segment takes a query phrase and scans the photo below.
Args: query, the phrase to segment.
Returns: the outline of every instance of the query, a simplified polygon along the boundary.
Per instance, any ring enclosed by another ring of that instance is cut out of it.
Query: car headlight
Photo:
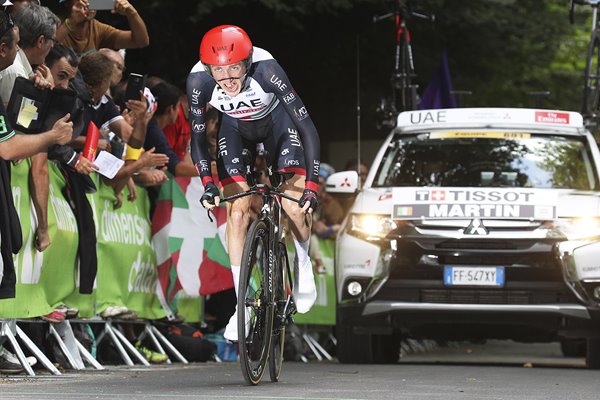
[[[398,227],[395,221],[390,217],[385,215],[369,214],[351,214],[348,226],[348,233],[357,237],[368,240],[380,240],[385,238],[390,232]]]
[[[568,240],[577,240],[589,238],[596,236],[600,236],[600,218],[596,217],[575,217],[573,218],[563,218],[559,219],[555,226],[561,234],[567,237]]]

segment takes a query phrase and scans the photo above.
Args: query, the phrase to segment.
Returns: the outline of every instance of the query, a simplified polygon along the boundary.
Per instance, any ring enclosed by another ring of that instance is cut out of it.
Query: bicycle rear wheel
[[[286,322],[290,305],[287,302],[288,297],[292,292],[292,284],[290,278],[287,251],[283,243],[278,243],[278,262],[274,270],[274,293],[275,313],[273,327],[273,333],[271,341],[271,348],[269,358],[269,370],[271,381],[277,382],[280,376],[283,360],[285,337]]]
[[[246,382],[252,385],[256,385],[261,381],[269,354],[274,311],[273,302],[273,294],[269,287],[269,226],[262,220],[255,220],[248,231],[243,251],[238,296],[238,345],[241,367]]]
[[[600,108],[600,35],[598,32],[594,32],[591,39],[586,61],[586,65],[584,79],[584,89],[583,112],[585,118],[594,120],[598,119]]]

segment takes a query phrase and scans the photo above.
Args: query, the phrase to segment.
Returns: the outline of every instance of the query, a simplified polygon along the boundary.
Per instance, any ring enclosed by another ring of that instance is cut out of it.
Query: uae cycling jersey
[[[225,125],[232,127],[231,118],[237,120],[235,132],[243,136],[244,141],[262,142],[266,137],[255,129],[241,129],[245,125],[254,125],[253,121],[267,121],[274,115],[286,112],[294,127],[287,127],[285,132],[272,132],[276,135],[288,134],[287,130],[296,128],[303,148],[304,161],[306,170],[306,187],[317,191],[320,144],[316,128],[301,99],[296,93],[283,69],[268,51],[254,47],[251,66],[243,81],[244,86],[238,95],[232,97],[226,94],[207,71],[202,63],[198,62],[191,71],[187,80],[187,94],[190,107],[191,155],[204,184],[212,180],[210,168],[210,157],[206,137],[205,108],[208,103],[220,111],[229,122],[221,127],[220,139]],[[284,155],[279,152],[273,161],[274,166],[289,165],[290,162],[279,162],[278,158]],[[281,126],[273,125],[270,130],[281,130]],[[240,154],[230,155],[235,160]],[[274,116],[273,120],[281,119]],[[282,152],[286,152],[285,147]]]

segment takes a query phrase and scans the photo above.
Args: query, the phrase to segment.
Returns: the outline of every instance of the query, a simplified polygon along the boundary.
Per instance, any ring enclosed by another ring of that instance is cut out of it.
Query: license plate
[[[447,286],[494,286],[496,287],[503,286],[505,281],[504,267],[477,267],[455,266],[444,266],[444,284]]]

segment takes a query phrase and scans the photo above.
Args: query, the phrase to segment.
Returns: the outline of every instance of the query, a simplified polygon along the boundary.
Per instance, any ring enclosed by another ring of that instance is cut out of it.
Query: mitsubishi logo
[[[349,187],[351,186],[349,182],[349,179],[347,178],[345,178],[344,182],[342,182],[340,186],[343,187]]]
[[[486,235],[489,233],[488,229],[484,226],[480,219],[476,218],[471,221],[471,222],[467,228],[465,228],[464,233],[466,235]]]

